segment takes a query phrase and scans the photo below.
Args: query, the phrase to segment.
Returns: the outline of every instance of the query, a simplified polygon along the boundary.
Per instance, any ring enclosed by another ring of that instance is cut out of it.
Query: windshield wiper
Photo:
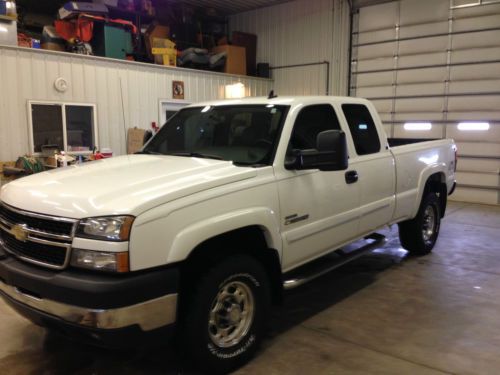
[[[206,154],[195,152],[174,152],[172,153],[168,153],[165,155],[179,156],[186,157],[190,157],[203,158],[219,160],[225,160],[221,157],[216,155]]]

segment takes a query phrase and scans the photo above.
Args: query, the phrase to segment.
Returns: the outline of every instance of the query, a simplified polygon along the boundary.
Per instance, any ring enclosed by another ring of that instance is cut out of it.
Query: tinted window
[[[359,155],[364,155],[379,152],[380,150],[380,143],[378,134],[372,118],[366,106],[359,104],[344,104],[342,107],[344,114],[347,120],[357,153]]]
[[[60,150],[64,150],[63,131],[62,109],[60,105],[43,105],[33,104],[31,109],[32,111],[33,136],[34,144],[34,152],[41,152],[41,145],[57,145]]]
[[[160,131],[144,148],[143,153],[156,153],[180,156],[212,157],[232,161],[237,164],[246,165],[267,165],[271,163],[274,149],[279,137],[279,130],[289,107],[281,106],[249,105],[232,105],[228,106],[217,106],[200,108],[196,107],[182,109],[175,116],[170,118]]]
[[[312,149],[316,148],[316,141],[318,133],[328,130],[340,130],[339,122],[335,112],[332,106],[327,104],[323,105],[314,105],[303,108],[297,117],[294,127],[289,146],[289,153],[294,149]]]
[[[95,145],[94,142],[95,137],[94,134],[93,111],[93,107],[85,106],[78,106],[68,105],[65,107],[66,111],[66,120],[67,142],[67,151],[88,151],[93,149]]]

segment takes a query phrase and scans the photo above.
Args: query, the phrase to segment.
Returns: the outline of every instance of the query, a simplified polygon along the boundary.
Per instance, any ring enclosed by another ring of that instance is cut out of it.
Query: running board
[[[355,242],[341,249],[337,250],[296,269],[289,272],[284,275],[284,279],[283,286],[285,290],[293,289],[329,272],[375,249],[383,246],[387,240],[385,236],[377,233],[373,233],[361,240]],[[359,246],[361,241],[361,248]]]

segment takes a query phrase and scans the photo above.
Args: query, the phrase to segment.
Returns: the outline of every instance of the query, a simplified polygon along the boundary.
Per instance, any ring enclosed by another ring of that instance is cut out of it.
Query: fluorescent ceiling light
[[[405,130],[414,131],[424,131],[431,130],[432,126],[433,125],[429,122],[408,122],[404,124],[404,128]]]
[[[489,130],[490,126],[491,125],[487,122],[460,122],[458,125],[458,129],[462,131],[484,131]]]
[[[245,87],[243,83],[239,82],[232,85],[226,85],[225,88],[225,97],[228,99],[234,99],[243,98],[245,95]]]

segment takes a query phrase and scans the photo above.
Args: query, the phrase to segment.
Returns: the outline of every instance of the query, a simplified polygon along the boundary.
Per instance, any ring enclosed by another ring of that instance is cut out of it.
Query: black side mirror
[[[316,149],[306,150],[297,150],[293,159],[284,166],[288,169],[299,170],[318,169],[322,171],[333,171],[346,170],[348,167],[348,158],[347,151],[346,136],[344,132],[337,130],[329,130],[318,133],[317,140],[317,144]]]

